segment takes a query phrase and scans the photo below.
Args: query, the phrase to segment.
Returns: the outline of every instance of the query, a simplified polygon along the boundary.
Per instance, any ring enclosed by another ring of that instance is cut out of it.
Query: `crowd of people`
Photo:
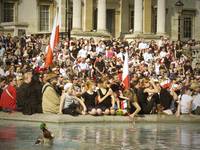
[[[165,37],[161,37],[157,42],[153,40],[149,41],[142,39],[134,39],[130,42],[123,39],[98,40],[81,38],[79,39],[62,39],[57,47],[53,50],[53,65],[45,69],[45,59],[49,37],[47,36],[37,36],[33,35],[20,37],[14,37],[0,33],[0,106],[2,111],[7,112],[19,111],[26,115],[31,115],[37,113],[69,114],[74,116],[82,114],[99,115],[124,115],[132,117],[145,114],[174,114],[178,115],[183,114],[200,114],[200,68],[192,67],[192,60],[182,52],[183,47],[198,45],[200,43],[194,40],[184,42],[176,41],[172,41]],[[129,76],[130,88],[125,90],[122,80],[122,76],[124,56],[127,51],[129,59]]]

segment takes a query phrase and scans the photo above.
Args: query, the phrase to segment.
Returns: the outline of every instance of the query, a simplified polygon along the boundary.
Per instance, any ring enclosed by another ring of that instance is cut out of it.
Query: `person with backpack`
[[[57,83],[57,76],[58,78],[57,74],[53,73],[49,73],[49,75],[48,73],[45,79],[47,81],[42,88],[42,107],[43,113],[49,113],[58,114],[59,112],[60,100],[60,96],[57,92],[55,87]]]

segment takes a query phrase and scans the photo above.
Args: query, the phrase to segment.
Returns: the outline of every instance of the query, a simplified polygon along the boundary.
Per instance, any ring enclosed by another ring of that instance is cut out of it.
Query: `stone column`
[[[19,3],[18,5],[19,2],[15,2],[14,7],[14,16],[13,21],[16,23],[18,23],[18,7]]]
[[[152,27],[151,29],[152,25],[152,0],[144,0],[144,22],[143,26],[144,26],[143,30],[145,34],[151,34],[151,31]]]
[[[66,22],[67,24],[66,15],[66,0],[61,0],[57,2],[61,2],[59,3],[58,4],[58,8],[59,6],[61,13],[60,11],[61,17],[61,23],[60,32],[65,32],[66,31],[65,27],[66,29]]]
[[[0,18],[0,22],[1,24],[3,11],[2,5],[2,1],[0,1],[0,15],[1,13]],[[1,27],[0,25],[0,29],[1,31]]]
[[[157,9],[157,34],[161,35],[164,34],[165,34],[165,25],[166,11],[165,4],[166,6],[165,0],[158,0]]]
[[[129,8],[129,0],[121,0],[121,6],[120,4],[121,8],[120,12],[121,16],[121,24],[120,22],[121,26],[121,32],[122,34],[130,32],[129,31],[129,19],[126,18],[129,18],[129,9],[126,8]]]
[[[97,18],[98,16],[97,25],[97,31],[104,32],[106,31],[106,0],[98,0],[98,11]]]
[[[135,0],[134,9],[134,33],[139,34],[143,32],[143,1],[141,0]]]
[[[84,0],[84,18],[83,23],[84,21],[83,26],[84,24],[83,29],[85,31],[89,31],[93,30],[93,13],[94,15],[93,10],[93,0]]]
[[[115,12],[115,33],[114,31],[115,37],[120,37],[121,21],[120,10],[121,9],[116,9]]]
[[[73,30],[82,30],[82,21],[81,14],[82,14],[81,11],[82,13],[81,8],[81,0],[73,0],[73,24],[72,22],[73,25],[72,26]]]

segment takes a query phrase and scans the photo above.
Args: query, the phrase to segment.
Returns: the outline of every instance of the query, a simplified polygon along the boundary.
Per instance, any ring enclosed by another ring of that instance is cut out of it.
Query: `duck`
[[[39,136],[35,142],[35,144],[39,144],[52,145],[53,143],[54,136],[47,128],[47,127],[46,123],[42,122],[44,123],[41,123],[40,128],[42,131],[42,136]]]

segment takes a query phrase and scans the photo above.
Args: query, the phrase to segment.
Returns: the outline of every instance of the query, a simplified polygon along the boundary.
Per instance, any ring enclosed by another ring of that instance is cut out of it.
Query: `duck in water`
[[[45,123],[41,123],[40,127],[41,131],[42,129],[43,135],[38,137],[35,143],[35,144],[39,144],[52,145],[53,143],[54,136],[47,128],[46,124]]]

